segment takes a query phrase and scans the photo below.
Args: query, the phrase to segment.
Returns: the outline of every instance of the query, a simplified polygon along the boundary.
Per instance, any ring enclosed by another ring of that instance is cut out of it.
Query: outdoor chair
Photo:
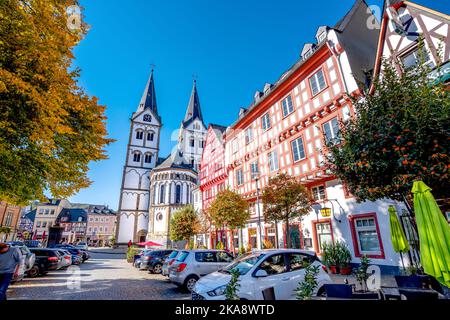
[[[352,285],[346,284],[326,284],[324,285],[327,298],[351,299],[352,299],[353,295],[353,289]]]

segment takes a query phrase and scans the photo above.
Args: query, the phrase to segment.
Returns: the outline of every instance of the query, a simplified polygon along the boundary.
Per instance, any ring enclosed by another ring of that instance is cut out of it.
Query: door
[[[217,261],[215,252],[195,252],[195,267],[196,273],[202,276],[209,274],[215,271],[217,271]]]
[[[287,267],[286,263],[285,254],[276,254],[266,258],[258,267],[255,271],[261,270],[261,269],[266,271],[268,275],[267,277],[254,278],[255,280],[255,299],[262,299],[263,297],[262,292],[266,289],[273,287],[274,288],[275,298],[277,300],[286,300],[290,298],[290,294],[286,288],[289,284],[288,283],[290,278],[287,272]]]
[[[313,257],[299,253],[288,253],[287,256],[288,259],[287,264],[288,271],[286,275],[289,279],[281,290],[284,290],[289,297],[286,299],[296,299],[296,294],[295,290],[297,289],[299,283],[303,281],[305,276],[305,268],[313,262]]]

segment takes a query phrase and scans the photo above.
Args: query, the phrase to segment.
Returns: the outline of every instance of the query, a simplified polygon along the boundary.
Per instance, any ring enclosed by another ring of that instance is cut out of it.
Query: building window
[[[326,32],[322,32],[318,37],[318,42],[320,43],[324,41],[326,37],[327,33]]]
[[[176,187],[175,198],[175,202],[176,204],[180,204],[181,202],[181,185],[177,185]]]
[[[158,221],[162,221],[163,219],[163,215],[160,213],[158,213],[156,217],[157,222]]]
[[[106,226],[104,229],[105,233],[108,232],[108,228]]]
[[[144,162],[147,163],[151,163],[152,161],[152,154],[146,153],[148,154],[145,154]]]
[[[250,128],[247,128],[245,132],[245,143],[248,144],[253,141],[253,134],[251,126]]]
[[[420,47],[404,55],[400,58],[402,62],[404,69],[407,70],[411,69],[417,66],[421,63],[425,66],[432,68],[436,67],[435,66],[434,62],[432,60],[430,55],[425,47]]]
[[[294,163],[298,161],[306,158],[303,141],[301,137],[297,139],[292,141],[291,144],[293,156]]]
[[[41,222],[39,221],[37,221],[36,226],[38,228],[42,227],[41,226]]]
[[[326,85],[325,79],[324,77],[323,70],[321,69],[316,73],[309,79],[312,95],[314,96],[324,89],[325,89]]]
[[[243,173],[242,169],[240,169],[236,171],[236,175],[237,185],[239,186],[243,184],[244,182],[243,177]]]
[[[194,147],[195,145],[195,141],[193,137],[191,137],[190,140],[190,145],[189,143],[190,147]]]
[[[256,174],[259,173],[258,163],[256,160],[254,163],[253,161],[250,165],[252,177]]]
[[[283,116],[285,117],[292,113],[294,110],[292,99],[291,95],[288,95],[282,102],[282,106]]]
[[[331,244],[333,241],[332,231],[330,222],[318,222],[314,223],[315,224],[316,240],[317,240],[316,244],[318,253],[322,252],[323,246],[326,244]]]
[[[47,227],[47,223],[45,220],[42,224],[42,227],[45,228]]]
[[[237,138],[235,138],[232,143],[232,149],[233,153],[237,153],[238,149],[238,142]]]
[[[159,201],[160,203],[164,203],[165,201],[165,187],[166,186],[162,185],[160,187]]]
[[[148,132],[147,135],[147,140],[149,141],[153,141],[154,139],[154,132]]]
[[[203,150],[205,143],[205,141],[201,140],[200,143],[200,148],[202,148]]]
[[[146,122],[151,122],[152,120],[152,119],[151,115],[147,114],[145,116],[144,114],[143,120]]]
[[[263,115],[261,119],[262,125],[263,130],[267,130],[271,128],[270,116],[269,113],[265,113],[267,114]]]
[[[143,139],[143,131],[139,130],[137,131],[136,132],[136,139],[141,140]]]
[[[269,166],[270,172],[276,171],[279,169],[278,158],[277,151],[275,150],[268,154]]]
[[[326,199],[325,188],[323,185],[321,186],[319,186],[311,188],[311,190],[313,197],[314,200],[317,201]]]
[[[361,257],[362,255],[366,255],[370,258],[378,258],[383,259],[385,258],[383,246],[380,235],[379,228],[375,212],[370,214],[366,214],[351,216],[349,216],[349,221],[352,233],[353,240],[355,253],[355,257]]]
[[[333,118],[333,119],[323,124],[323,129],[326,143],[339,143],[340,141],[340,137],[338,120],[337,118]]]
[[[50,210],[48,209],[45,210],[45,215],[48,215],[50,212]]]
[[[55,210],[53,208],[51,211],[50,209],[50,214],[53,215],[55,214]]]
[[[6,218],[5,222],[5,226],[8,227],[12,226],[13,214],[13,212],[8,212]]]
[[[135,152],[133,156],[133,161],[136,162],[140,162],[140,160],[141,154],[139,152]]]
[[[92,227],[89,227],[89,230],[87,231],[92,232]]]

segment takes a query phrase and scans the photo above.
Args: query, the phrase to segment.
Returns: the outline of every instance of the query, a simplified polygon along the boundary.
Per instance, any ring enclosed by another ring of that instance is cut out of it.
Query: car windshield
[[[248,273],[249,270],[253,268],[262,258],[264,258],[265,254],[261,253],[257,253],[259,254],[253,254],[245,256],[237,260],[220,270],[220,272],[225,273],[230,273],[234,270],[238,270],[240,275],[244,275]]]
[[[183,251],[178,258],[177,261],[182,262],[184,262],[187,257],[189,254],[189,252],[185,251]]]

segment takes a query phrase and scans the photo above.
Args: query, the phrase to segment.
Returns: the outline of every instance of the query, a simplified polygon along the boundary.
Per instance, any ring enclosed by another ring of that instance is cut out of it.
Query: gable
[[[134,113],[131,120],[135,122],[141,122],[146,124],[160,126],[161,122],[159,116],[155,116],[155,115],[152,110],[147,108],[139,112]]]

